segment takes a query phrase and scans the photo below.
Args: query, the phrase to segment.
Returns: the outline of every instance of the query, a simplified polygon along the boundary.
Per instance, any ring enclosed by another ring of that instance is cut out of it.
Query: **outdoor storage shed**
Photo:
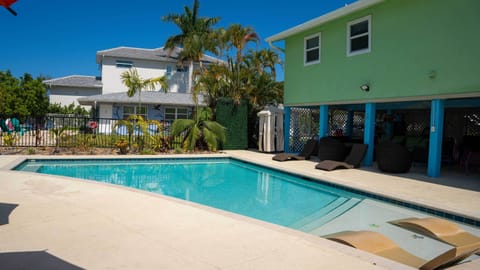
[[[283,110],[273,106],[269,106],[264,109],[257,114],[259,118],[259,150],[263,152],[279,152],[284,151],[283,119]]]

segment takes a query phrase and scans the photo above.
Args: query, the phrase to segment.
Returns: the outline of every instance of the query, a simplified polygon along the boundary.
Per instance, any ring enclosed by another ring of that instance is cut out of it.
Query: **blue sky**
[[[100,75],[95,59],[96,51],[122,46],[145,48],[161,48],[168,37],[180,33],[175,25],[162,21],[161,17],[170,13],[183,13],[183,6],[192,6],[193,0],[141,0],[135,1],[115,0],[100,0],[66,1],[62,0],[42,1],[20,0],[11,6],[19,15],[15,17],[1,6],[0,11],[0,71],[10,70],[16,78],[30,72],[34,77],[41,75],[54,78],[71,75]],[[217,17],[221,18],[217,26],[225,27],[236,23],[254,28],[262,40],[261,46],[266,47],[265,38],[355,1],[353,0],[305,0],[289,1],[255,0],[229,1],[223,0],[200,0],[200,16]],[[279,79],[283,79],[283,72],[280,72]]]

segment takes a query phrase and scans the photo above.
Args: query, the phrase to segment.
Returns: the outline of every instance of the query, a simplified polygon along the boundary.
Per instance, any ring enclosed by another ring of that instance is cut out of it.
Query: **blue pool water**
[[[325,223],[353,207],[362,200],[363,196],[310,181],[288,174],[232,159],[226,158],[210,158],[208,159],[149,159],[123,160],[30,160],[19,165],[16,170],[28,171],[46,174],[60,175],[121,185],[166,195],[202,204],[281,225],[296,228],[304,226],[314,220],[316,225]]]
[[[384,223],[391,220],[413,216],[434,215],[480,228],[480,221],[430,208],[413,204],[326,182],[314,181],[279,171],[229,158],[173,158],[167,159],[159,158],[157,159],[49,159],[27,160],[16,167],[15,170],[73,177],[120,185],[183,199],[194,202],[307,232],[314,232],[348,216],[353,217],[359,209],[364,209],[354,219],[345,223],[364,224],[356,229],[367,229],[375,225],[373,220]],[[339,229],[337,224],[333,229]],[[324,230],[323,235],[328,234]]]

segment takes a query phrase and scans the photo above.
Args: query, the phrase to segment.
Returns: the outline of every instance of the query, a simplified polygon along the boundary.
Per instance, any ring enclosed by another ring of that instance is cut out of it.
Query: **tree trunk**
[[[189,68],[188,81],[188,86],[187,93],[192,93],[193,77],[193,70],[194,64],[192,59],[189,64]]]

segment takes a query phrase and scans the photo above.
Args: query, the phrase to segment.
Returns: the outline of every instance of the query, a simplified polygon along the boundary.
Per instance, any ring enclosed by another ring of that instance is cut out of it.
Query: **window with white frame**
[[[166,67],[166,71],[165,75],[169,80],[172,76],[172,67],[171,65],[167,65]]]
[[[172,121],[178,119],[186,119],[190,118],[189,112],[187,108],[183,107],[166,107],[165,110],[165,120],[170,121]]]
[[[321,37],[320,33],[311,36],[305,37],[304,42],[304,64],[307,65],[315,64],[320,62],[321,39]]]
[[[131,68],[133,66],[133,62],[131,61],[117,60],[116,63],[116,67],[119,68]]]
[[[347,55],[350,56],[370,52],[371,48],[371,16],[365,16],[367,17],[360,18],[356,20],[349,22],[347,26]]]
[[[128,119],[130,115],[139,115],[143,117],[146,121],[147,112],[147,108],[144,106],[138,107],[140,106],[123,106],[123,117],[124,119]]]

